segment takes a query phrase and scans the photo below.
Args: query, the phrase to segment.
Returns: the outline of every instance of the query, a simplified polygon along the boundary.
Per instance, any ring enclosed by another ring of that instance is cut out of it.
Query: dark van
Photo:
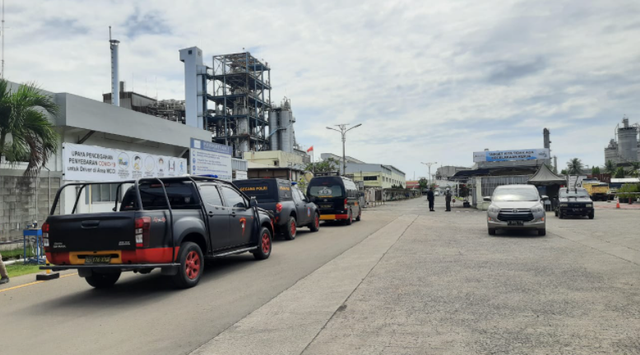
[[[311,201],[318,205],[320,212],[320,219],[326,221],[342,221],[348,225],[352,224],[353,220],[361,221],[361,206],[359,203],[359,192],[355,183],[350,179],[339,176],[321,176],[319,177],[314,177],[310,182],[307,189],[307,195]]]
[[[294,185],[288,180],[273,178],[257,178],[259,179],[236,180],[232,183],[248,196],[257,198],[258,207],[271,211],[274,215],[274,227],[278,233],[282,233],[287,240],[291,240],[295,239],[299,227],[309,227],[312,232],[317,232],[319,229],[319,220],[320,216],[316,205],[308,200],[295,184]]]

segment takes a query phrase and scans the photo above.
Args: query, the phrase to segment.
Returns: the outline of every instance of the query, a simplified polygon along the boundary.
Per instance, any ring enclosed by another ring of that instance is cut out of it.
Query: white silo
[[[628,118],[623,118],[623,126],[618,129],[618,153],[620,157],[623,162],[631,162],[635,161],[638,157],[638,140],[637,138],[638,132],[635,126],[630,126]]]

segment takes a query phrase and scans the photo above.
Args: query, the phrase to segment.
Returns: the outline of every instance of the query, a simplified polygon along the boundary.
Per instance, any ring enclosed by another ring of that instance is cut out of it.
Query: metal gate
[[[497,187],[503,185],[523,184],[527,184],[531,176],[529,175],[515,175],[513,176],[489,176],[481,178],[481,182],[482,196],[491,196],[496,188]]]

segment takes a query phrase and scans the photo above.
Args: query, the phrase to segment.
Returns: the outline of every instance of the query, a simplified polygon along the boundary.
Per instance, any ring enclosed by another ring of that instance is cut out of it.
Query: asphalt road
[[[317,234],[301,229],[295,241],[275,240],[272,256],[266,261],[256,261],[250,253],[221,259],[206,267],[202,280],[197,287],[186,290],[174,290],[158,272],[147,275],[124,274],[113,289],[93,290],[84,280],[74,275],[69,275],[57,280],[14,288],[34,280],[34,275],[12,279],[11,283],[0,288],[0,353],[4,355],[21,354],[113,354],[117,353],[140,354],[187,354],[208,341],[300,280],[392,221],[398,214],[370,209],[363,212],[363,221],[355,223],[351,226],[323,225]]]

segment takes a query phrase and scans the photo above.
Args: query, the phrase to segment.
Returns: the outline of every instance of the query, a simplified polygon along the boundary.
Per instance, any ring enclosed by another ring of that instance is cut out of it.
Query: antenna
[[[4,0],[2,0],[2,8],[1,29],[1,45],[2,49],[1,58],[1,69],[0,78],[4,79],[4,72],[5,72],[4,68],[5,64],[4,55],[4,45],[5,29],[4,25],[5,25],[4,13],[5,15],[4,6]]]

